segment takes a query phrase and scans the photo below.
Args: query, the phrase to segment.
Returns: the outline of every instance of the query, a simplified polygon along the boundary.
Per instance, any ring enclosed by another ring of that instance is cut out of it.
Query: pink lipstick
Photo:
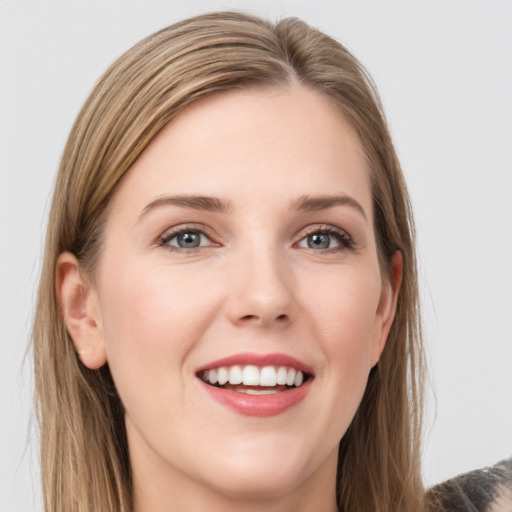
[[[243,353],[214,361],[200,367],[195,373],[201,380],[203,389],[215,400],[225,406],[243,415],[264,417],[278,415],[302,401],[308,394],[314,377],[311,367],[296,358],[283,354],[265,354]]]

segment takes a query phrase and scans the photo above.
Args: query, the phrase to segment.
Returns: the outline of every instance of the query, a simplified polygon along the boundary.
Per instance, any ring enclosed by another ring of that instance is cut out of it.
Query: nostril
[[[262,316],[251,314],[247,315],[245,315],[240,318],[240,321],[249,323],[253,322],[260,323],[267,323],[267,320]],[[280,314],[274,318],[273,322],[283,323],[287,322],[289,320],[289,316],[286,314]],[[267,319],[270,320],[270,318]]]
[[[258,316],[254,315],[246,315],[242,317],[241,320],[249,321],[254,320],[258,320]]]

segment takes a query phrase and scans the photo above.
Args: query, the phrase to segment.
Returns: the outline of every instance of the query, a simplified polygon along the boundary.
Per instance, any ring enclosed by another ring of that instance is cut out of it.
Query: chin
[[[258,453],[242,453],[235,450],[226,456],[222,464],[216,465],[213,486],[224,495],[244,500],[259,499],[257,500],[273,499],[288,495],[294,490],[305,483],[314,473],[319,472],[322,464],[314,455],[304,453],[297,449],[301,444],[297,441],[293,451],[290,446],[285,449],[273,450],[265,443],[260,444]]]
[[[288,495],[304,481],[305,477],[302,471],[298,472],[295,468],[277,467],[269,467],[266,463],[258,467],[244,467],[243,469],[232,467],[221,475],[219,474],[218,479],[214,484],[218,491],[225,495],[242,500],[256,500],[275,499],[279,497]]]

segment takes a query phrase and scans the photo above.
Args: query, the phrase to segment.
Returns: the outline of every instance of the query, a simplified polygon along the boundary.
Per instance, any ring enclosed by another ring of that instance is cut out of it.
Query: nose
[[[296,307],[293,272],[285,258],[281,255],[271,250],[266,251],[261,251],[242,254],[232,262],[232,269],[230,273],[229,294],[226,304],[226,312],[231,322],[237,325],[249,325],[265,327],[272,326],[285,326],[290,323],[295,315]]]

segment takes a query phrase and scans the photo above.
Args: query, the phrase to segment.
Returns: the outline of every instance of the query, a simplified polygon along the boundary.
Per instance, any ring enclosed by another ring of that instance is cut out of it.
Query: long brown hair
[[[132,511],[130,467],[122,407],[107,365],[93,372],[81,364],[74,351],[55,292],[55,266],[58,255],[66,250],[75,254],[88,275],[92,276],[101,250],[104,225],[110,198],[118,182],[159,131],[190,103],[216,91],[254,87],[285,87],[296,81],[324,95],[357,130],[364,149],[372,185],[376,237],[382,272],[386,272],[392,254],[399,249],[403,256],[403,279],[393,326],[380,361],[371,372],[365,395],[339,450],[337,496],[339,511],[416,512],[422,509],[423,489],[420,474],[420,440],[423,362],[412,216],[406,188],[375,87],[360,63],[338,42],[293,17],[274,24],[245,14],[226,12],[198,16],[168,27],[144,39],[116,61],[98,82],[77,118],[64,151],[57,178],[50,215],[33,334],[36,382],[36,401],[41,430],[42,477],[46,511],[77,512],[128,512]]]

